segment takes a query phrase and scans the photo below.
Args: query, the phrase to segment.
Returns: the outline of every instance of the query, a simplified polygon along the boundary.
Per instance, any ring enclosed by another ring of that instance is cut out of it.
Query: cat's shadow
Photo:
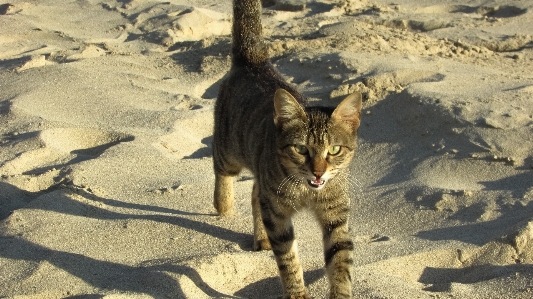
[[[280,280],[281,279],[277,276],[273,277],[270,277],[257,281],[246,286],[235,293],[236,296],[244,298],[265,298],[265,290],[268,290],[270,294],[280,293],[282,292]],[[319,280],[325,276],[325,270],[322,268],[304,272],[304,280],[307,285],[314,283]],[[274,298],[279,298],[277,297],[271,297]]]

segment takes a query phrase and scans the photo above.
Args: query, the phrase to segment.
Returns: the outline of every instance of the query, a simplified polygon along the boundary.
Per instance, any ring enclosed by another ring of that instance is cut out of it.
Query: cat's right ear
[[[283,89],[278,89],[274,96],[274,122],[276,126],[280,127],[292,121],[296,120],[300,120],[304,122],[308,119],[302,106],[298,102],[290,93]]]

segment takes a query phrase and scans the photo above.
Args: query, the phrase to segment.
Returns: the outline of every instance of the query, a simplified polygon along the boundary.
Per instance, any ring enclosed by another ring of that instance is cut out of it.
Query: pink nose
[[[324,173],[323,171],[313,171],[313,173],[317,179],[320,179],[321,177]]]

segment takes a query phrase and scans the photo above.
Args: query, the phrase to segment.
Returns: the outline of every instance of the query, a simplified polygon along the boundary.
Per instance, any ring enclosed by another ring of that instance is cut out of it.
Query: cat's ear
[[[345,123],[350,126],[351,129],[355,131],[359,127],[360,123],[361,116],[362,102],[362,96],[360,92],[355,92],[345,98],[336,108],[332,114],[332,118],[333,120]]]
[[[296,120],[306,121],[307,117],[305,112],[302,106],[298,102],[290,93],[283,89],[278,89],[274,96],[274,123],[278,126],[282,126],[287,123],[291,121]]]

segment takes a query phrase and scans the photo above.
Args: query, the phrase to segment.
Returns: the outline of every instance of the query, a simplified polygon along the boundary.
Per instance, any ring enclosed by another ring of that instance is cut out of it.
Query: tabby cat
[[[306,106],[307,99],[286,82],[270,62],[267,47],[262,38],[261,11],[261,0],[234,0],[232,63],[231,70],[221,86],[215,108],[215,121],[213,147],[213,155],[215,178],[214,205],[220,215],[232,215],[234,198],[233,177],[239,174],[244,167],[254,174],[254,183],[252,193],[252,209],[254,221],[254,250],[273,250],[277,263],[284,293],[283,298],[310,298],[304,284],[302,268],[299,261],[291,217],[300,209],[306,207],[312,210],[322,228],[325,263],[330,285],[329,298],[352,298],[353,243],[350,239],[348,221],[351,203],[347,194],[349,176],[347,168],[354,154],[361,113],[361,93],[356,93],[348,96],[335,108]]]

